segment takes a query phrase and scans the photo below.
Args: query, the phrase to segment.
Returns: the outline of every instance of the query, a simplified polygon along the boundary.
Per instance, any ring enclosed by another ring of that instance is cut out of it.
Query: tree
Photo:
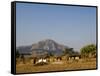
[[[21,56],[21,58],[24,65],[25,63],[25,58],[23,53]]]
[[[73,48],[65,48],[64,53],[64,55],[72,55],[78,53],[76,52],[75,52]]]
[[[91,56],[95,54],[96,54],[96,46],[93,44],[89,44],[91,45],[87,45],[83,47],[82,47],[80,51],[82,56],[87,57],[89,57],[91,54]]]
[[[18,50],[16,52],[16,58],[19,58],[20,54]]]
[[[55,56],[53,54],[53,53],[50,52],[49,55],[51,57]]]

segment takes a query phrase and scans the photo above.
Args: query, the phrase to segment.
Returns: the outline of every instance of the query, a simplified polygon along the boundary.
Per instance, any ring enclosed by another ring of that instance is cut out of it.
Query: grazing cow
[[[54,59],[54,61],[61,61],[62,59],[63,58],[59,56],[55,56]]]
[[[47,62],[47,60],[45,59],[43,59],[43,62]]]
[[[63,59],[60,57],[55,58],[58,60],[56,61],[61,61]]]
[[[43,58],[35,58],[34,57],[33,62],[34,65],[40,63],[48,63],[47,59]]]
[[[81,55],[71,55],[70,57],[69,55],[69,60],[74,60],[78,61],[81,57]]]

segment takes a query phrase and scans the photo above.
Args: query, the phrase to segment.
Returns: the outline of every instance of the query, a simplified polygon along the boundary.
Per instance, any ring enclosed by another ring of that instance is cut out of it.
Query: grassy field
[[[44,65],[40,66],[42,65],[38,66],[35,65],[34,67],[34,65],[29,63],[23,64],[16,64],[16,73],[24,73],[37,72],[42,72],[55,71],[61,71],[65,70],[63,71],[73,70],[86,69],[95,69],[96,67],[96,59],[94,58],[90,58],[92,59],[82,59],[78,61],[64,61],[54,62]]]

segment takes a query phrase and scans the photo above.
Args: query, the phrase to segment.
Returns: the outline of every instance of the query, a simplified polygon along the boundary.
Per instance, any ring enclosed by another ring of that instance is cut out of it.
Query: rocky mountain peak
[[[38,42],[38,43],[34,45],[33,43],[32,49],[38,49],[51,50],[53,51],[58,50],[62,50],[66,47],[64,46],[59,44],[53,40],[49,39],[44,40]]]
[[[42,40],[36,43],[29,46],[27,46],[17,47],[17,51],[18,49],[20,53],[32,53],[34,51],[39,51],[44,52],[45,51],[49,52],[53,52],[61,54],[61,53],[65,48],[69,48],[68,47],[58,43],[53,40],[49,39],[44,39],[46,40]]]

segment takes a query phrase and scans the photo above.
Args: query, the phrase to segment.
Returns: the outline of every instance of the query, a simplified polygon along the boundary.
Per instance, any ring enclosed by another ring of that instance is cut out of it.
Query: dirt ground
[[[17,64],[16,67],[16,73],[29,73],[34,72],[32,73],[37,72],[43,72],[56,71],[61,71],[65,70],[63,71],[74,70],[79,70],[83,69],[81,70],[86,69],[96,69],[96,59],[94,58],[90,59],[86,59],[85,60],[83,59],[82,61],[82,59],[78,61],[63,61],[53,62],[48,64],[42,65],[37,66],[29,63],[25,64]]]

